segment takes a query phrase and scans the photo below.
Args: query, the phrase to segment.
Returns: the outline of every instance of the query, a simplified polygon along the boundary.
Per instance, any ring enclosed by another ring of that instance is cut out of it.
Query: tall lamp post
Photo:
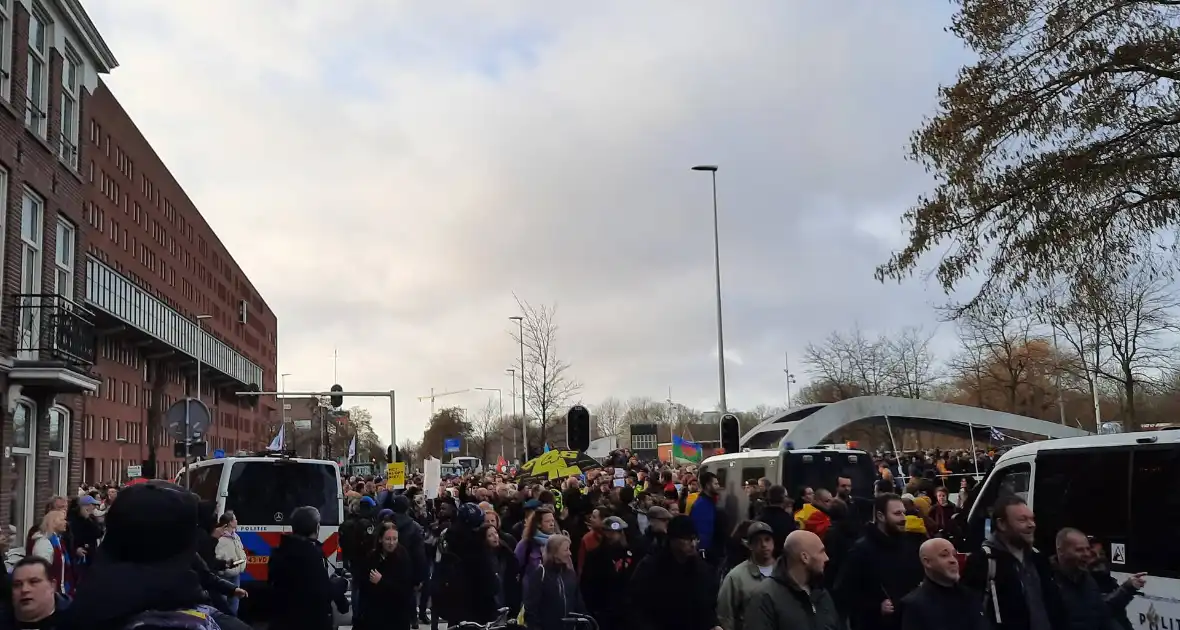
[[[695,171],[710,172],[712,181],[714,243],[716,286],[716,306],[719,383],[720,395],[720,411],[723,414],[728,412],[727,405],[725,375],[725,365],[723,331],[721,277],[719,251],[719,234],[716,177],[718,166],[714,165],[699,165],[691,168]]]
[[[502,389],[497,388],[490,388],[476,387],[475,390],[480,391],[496,392],[498,396],[499,416],[501,429],[503,425]],[[501,436],[501,457],[505,455],[503,441]]]
[[[520,360],[521,404],[522,426],[522,441],[524,454],[523,458],[526,462],[529,458],[527,434],[527,416],[525,375],[523,325],[523,316],[512,316],[508,319],[517,321],[519,329]]]
[[[127,467],[123,460],[123,446],[128,443],[129,440],[125,437],[121,437],[117,436],[115,441],[118,443],[118,458],[121,469],[118,474],[118,480],[121,486],[124,482],[124,477],[127,471]]]
[[[516,393],[515,368],[507,368],[505,373],[510,376],[511,390],[510,398],[512,403],[512,416],[515,422],[516,408]],[[517,449],[516,434],[515,429],[512,431],[513,455],[514,464],[518,453]]]

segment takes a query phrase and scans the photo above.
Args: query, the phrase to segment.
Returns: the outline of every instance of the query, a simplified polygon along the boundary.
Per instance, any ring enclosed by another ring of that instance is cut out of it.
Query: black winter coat
[[[882,533],[877,526],[869,526],[862,537],[851,547],[837,576],[833,591],[838,607],[847,614],[852,630],[897,630],[901,624],[900,614],[882,615],[881,603],[888,598],[897,610],[901,600],[922,583],[925,574],[918,553],[923,537],[905,533],[891,536]]]
[[[271,588],[271,609],[270,630],[331,630],[333,625],[332,604],[335,595],[327,572],[321,547],[317,541],[289,534],[284,535],[278,547],[273,550],[268,565],[268,583]]]
[[[362,600],[361,615],[354,618],[354,627],[358,630],[409,630],[414,623],[416,610],[414,588],[414,569],[409,552],[399,544],[393,553],[388,555],[381,551],[373,552],[363,561],[354,575],[353,584],[359,588]],[[373,569],[381,574],[381,580],[375,584],[370,580],[370,573]]]

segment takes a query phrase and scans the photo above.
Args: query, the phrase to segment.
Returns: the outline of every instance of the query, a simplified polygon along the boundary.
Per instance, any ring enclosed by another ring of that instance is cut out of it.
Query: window
[[[13,414],[13,432],[11,453],[12,487],[10,510],[10,523],[19,532],[27,531],[33,523],[33,481],[35,474],[34,455],[35,449],[33,441],[35,434],[34,428],[36,415],[34,407],[28,402],[22,401],[17,404]]]
[[[0,0],[0,98],[11,101],[12,39],[12,16],[10,8],[13,0]]]
[[[63,407],[56,406],[50,409],[49,418],[49,442],[48,446],[49,466],[49,478],[53,493],[59,495],[67,495],[68,475],[68,441],[70,418],[69,412]]]
[[[637,450],[655,450],[657,447],[657,436],[653,434],[647,434],[643,435],[632,435],[631,440],[632,445],[631,448]]]
[[[30,12],[28,34],[28,66],[26,92],[25,124],[43,139],[47,137],[48,66],[50,38],[49,34],[50,22],[46,13],[40,6],[34,5]]]
[[[960,543],[962,547],[959,551],[976,550],[981,546],[983,541],[990,533],[992,508],[1000,496],[1006,494],[1015,494],[1023,498],[1027,497],[1032,475],[1031,464],[1018,462],[992,472],[987,479],[984,487],[975,502],[979,507],[978,511],[969,506],[971,519],[968,524],[966,539]]]
[[[80,58],[71,46],[67,43],[65,47],[62,64],[61,129],[59,147],[59,156],[72,170],[77,170],[78,164],[78,139],[80,121],[79,116],[79,91],[82,78],[83,67]]]
[[[338,526],[341,520],[337,471],[335,465],[305,463],[289,464],[277,460],[273,462],[246,462],[234,464],[231,468],[225,509],[234,511],[241,525],[274,525],[285,521],[296,507],[307,505],[319,509],[323,526]]]
[[[33,358],[39,346],[41,276],[44,204],[40,197],[26,188],[23,197],[21,219],[21,242],[22,246],[20,291],[23,295],[19,321],[19,341],[18,354],[23,354],[27,358]]]
[[[1130,534],[1126,546],[1126,567],[1113,566],[1116,571],[1147,572],[1153,577],[1180,578],[1180,541],[1175,532],[1175,519],[1180,518],[1180,488],[1175,481],[1180,478],[1180,447],[1171,445],[1164,447],[1153,446],[1136,450],[1133,455],[1133,470],[1130,488],[1135,497],[1130,502]]]
[[[1076,527],[1088,535],[1107,541],[1124,542],[1128,530],[1130,462],[1131,454],[1129,449],[1104,448],[1091,450],[1074,449],[1042,450],[1036,456],[1036,474],[1032,506],[1037,519],[1036,544],[1041,549],[1054,549],[1056,532],[1065,527]]]
[[[76,232],[74,226],[62,218],[59,218],[57,226],[57,234],[55,264],[55,293],[65,299],[73,302],[74,296],[74,264],[76,241]]]
[[[748,482],[756,482],[761,478],[766,476],[766,472],[765,468],[760,466],[754,467],[749,467],[743,466],[741,473],[741,482],[743,486]]]

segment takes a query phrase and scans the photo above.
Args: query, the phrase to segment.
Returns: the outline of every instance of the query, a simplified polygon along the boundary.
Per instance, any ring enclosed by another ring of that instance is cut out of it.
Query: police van
[[[804,488],[825,488],[835,494],[839,477],[851,479],[853,498],[872,501],[875,470],[871,457],[864,451],[837,446],[819,446],[802,449],[794,449],[785,444],[781,449],[744,450],[738,453],[717,455],[707,458],[700,466],[700,472],[714,472],[723,489],[722,498],[724,511],[734,524],[749,518],[749,500],[743,487],[749,482],[756,482],[765,476],[771,484],[784,486],[790,496],[798,500]]]
[[[1001,494],[1014,494],[1026,500],[1036,516],[1035,546],[1045,553],[1054,554],[1056,532],[1065,527],[1077,528],[1101,545],[1114,576],[1121,582],[1134,573],[1147,573],[1146,586],[1127,608],[1128,618],[1136,630],[1161,630],[1180,626],[1180,484],[1180,430],[1097,435],[1050,440],[1018,446],[1000,456],[968,511],[963,551],[976,551],[992,530],[992,508]]]
[[[319,510],[321,521],[319,539],[322,544],[328,571],[334,573],[342,564],[338,557],[339,527],[345,517],[339,467],[333,461],[299,458],[288,452],[266,452],[253,455],[211,459],[192,463],[178,474],[177,483],[183,486],[188,481],[191,490],[203,500],[215,502],[218,516],[231,510],[238,520],[238,533],[247,554],[247,564],[241,575],[242,587],[251,593],[251,599],[267,582],[270,552],[278,546],[283,535],[290,532],[288,521],[293,510],[302,506],[311,506]]]

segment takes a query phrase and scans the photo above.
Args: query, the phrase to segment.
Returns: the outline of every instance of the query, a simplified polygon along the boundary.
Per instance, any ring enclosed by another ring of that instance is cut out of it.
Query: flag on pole
[[[274,437],[269,445],[268,444],[267,450],[272,451],[279,451],[283,450],[285,433],[285,425],[281,425],[278,434]]]
[[[350,462],[354,460],[356,455],[356,438],[355,434],[350,443],[348,450],[348,459]]]
[[[550,447],[547,442],[544,445],[544,453],[546,453],[550,452]]]
[[[700,463],[703,458],[703,450],[701,444],[687,440],[679,436],[673,435],[672,458],[673,462],[680,461],[684,461],[694,463]]]

